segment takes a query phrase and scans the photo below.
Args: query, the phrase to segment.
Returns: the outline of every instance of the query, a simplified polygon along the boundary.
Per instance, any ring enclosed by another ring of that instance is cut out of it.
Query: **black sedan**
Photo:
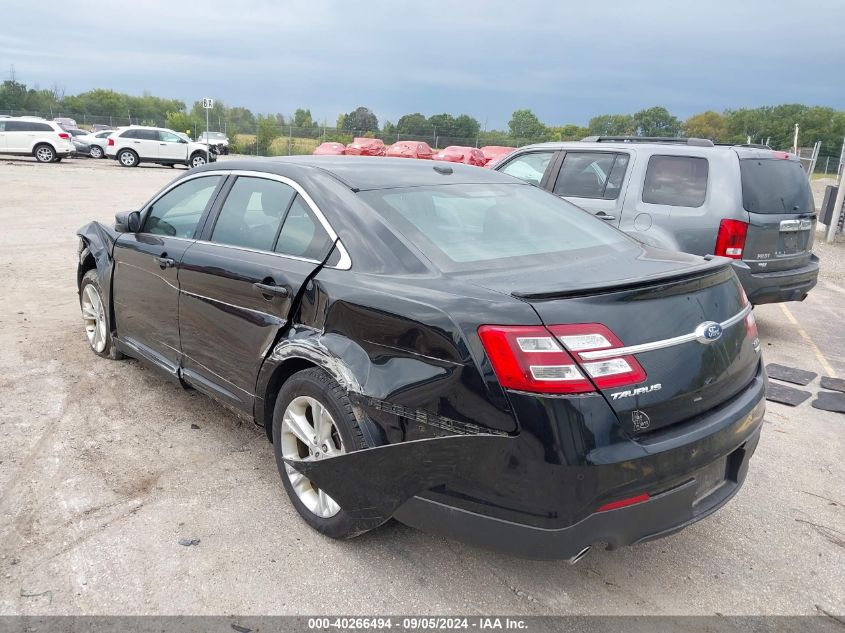
[[[95,222],[80,229],[78,284],[85,329],[94,353],[111,359],[132,356],[155,367],[185,387],[199,389],[267,430],[286,492],[306,523],[332,538],[352,537],[394,518],[421,529],[528,557],[578,559],[595,543],[616,547],[670,534],[722,507],[740,488],[761,429],[766,381],[753,314],[728,260],[651,249],[553,195],[505,175],[473,167],[381,158],[298,157],[210,164],[179,177],[137,211],[118,214],[114,227]]]

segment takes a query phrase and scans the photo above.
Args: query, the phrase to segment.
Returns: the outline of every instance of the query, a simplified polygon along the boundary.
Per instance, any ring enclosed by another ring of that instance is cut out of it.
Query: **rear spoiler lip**
[[[538,301],[599,294],[627,289],[634,289],[651,285],[657,282],[671,282],[683,280],[720,270],[731,265],[733,261],[728,258],[706,255],[701,263],[690,266],[684,269],[658,273],[643,277],[623,279],[615,281],[598,283],[569,288],[564,288],[538,292],[512,292],[511,296],[517,299],[531,301]]]

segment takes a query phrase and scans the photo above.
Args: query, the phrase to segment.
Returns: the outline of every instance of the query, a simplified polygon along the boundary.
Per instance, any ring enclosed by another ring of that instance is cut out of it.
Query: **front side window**
[[[566,196],[614,200],[618,197],[628,160],[628,155],[604,152],[568,152],[565,157],[557,180],[554,187],[554,191],[557,195]]]
[[[462,185],[405,188],[367,191],[358,194],[390,224],[442,270],[453,271],[486,268],[506,268],[517,265],[547,262],[552,255],[568,258],[575,252],[589,252],[614,245],[624,248],[630,247],[630,240],[625,235],[568,202],[536,188],[519,184],[501,185]]]
[[[274,180],[242,176],[237,179],[221,208],[212,233],[211,240],[216,243],[272,252],[282,221],[296,191],[288,185]]]
[[[654,155],[649,160],[643,187],[642,202],[661,205],[691,207],[700,207],[705,201],[709,170],[707,158],[684,156],[670,156]]]
[[[328,252],[333,242],[330,236],[301,196],[297,195],[284,222],[275,250],[278,253],[318,261],[322,261]]]
[[[199,222],[221,178],[220,176],[210,176],[192,179],[173,188],[154,202],[149,208],[142,232],[184,238],[192,238]]]
[[[158,131],[159,139],[164,142],[170,142],[177,143],[181,141],[180,137],[173,133],[162,130]]]
[[[499,171],[516,177],[530,183],[539,185],[553,155],[553,152],[532,152],[514,158],[505,165]]]

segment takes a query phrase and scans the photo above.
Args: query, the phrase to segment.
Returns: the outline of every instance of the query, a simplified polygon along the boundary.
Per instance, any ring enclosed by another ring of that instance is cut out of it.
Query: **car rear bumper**
[[[654,539],[674,533],[716,511],[735,495],[744,482],[750,459],[757,445],[765,407],[765,376],[761,369],[750,386],[715,412],[687,426],[682,424],[645,443],[647,456],[632,460],[617,449],[608,450],[585,469],[575,488],[598,489],[620,476],[620,471],[650,472],[652,482],[643,481],[639,489],[626,488],[624,499],[648,492],[650,499],[636,504],[605,511],[595,511],[573,522],[562,516],[558,518],[558,526],[537,526],[536,515],[525,515],[524,521],[487,514],[460,498],[429,492],[412,497],[394,512],[394,517],[407,525],[474,545],[533,559],[572,559],[591,546],[602,542],[610,549]],[[556,494],[562,496],[572,492],[560,489]],[[696,458],[706,454],[706,462]]]
[[[809,263],[799,268],[761,273],[752,273],[749,267],[743,262],[734,261],[734,269],[751,303],[758,304],[803,300],[811,289],[816,285],[819,271],[819,258],[811,254]]]

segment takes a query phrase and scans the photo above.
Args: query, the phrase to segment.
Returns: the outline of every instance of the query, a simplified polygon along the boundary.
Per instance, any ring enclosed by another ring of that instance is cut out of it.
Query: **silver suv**
[[[494,168],[533,183],[564,198],[648,244],[701,255],[713,254],[734,259],[734,268],[752,304],[802,300],[817,283],[818,259],[811,251],[817,218],[807,177],[795,155],[761,146],[716,146],[710,140],[624,137],[589,137],[580,142],[545,143],[522,147]]]

